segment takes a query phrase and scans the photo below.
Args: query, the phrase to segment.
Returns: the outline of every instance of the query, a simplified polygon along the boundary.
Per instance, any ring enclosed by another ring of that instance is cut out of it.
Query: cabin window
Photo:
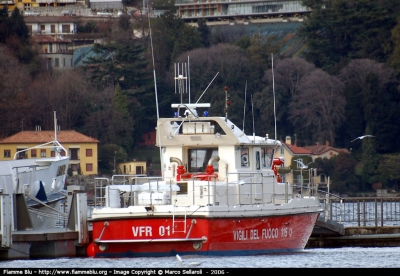
[[[216,148],[204,148],[202,149],[189,149],[188,153],[189,155],[189,169],[188,167],[189,172],[204,172],[208,163],[212,157],[218,156],[218,149]],[[218,170],[218,162],[214,161],[212,164],[214,168],[214,171],[217,172]]]
[[[242,147],[241,150],[241,167],[244,167],[245,168],[250,166],[249,155],[249,149],[247,148]]]
[[[260,170],[260,152],[258,151],[256,151],[256,170]]]
[[[273,156],[273,149],[263,148],[261,150],[261,160],[262,168],[271,168]]]
[[[11,150],[4,150],[4,158],[10,158],[11,156]]]

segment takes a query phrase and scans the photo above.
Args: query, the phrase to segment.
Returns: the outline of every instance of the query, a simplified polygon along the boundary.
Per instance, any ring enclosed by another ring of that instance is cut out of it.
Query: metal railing
[[[329,196],[320,199],[324,206],[324,212],[323,216],[327,219],[341,223],[347,227],[373,227],[396,226],[400,226],[400,198],[396,197],[355,197],[343,198],[330,194]]]

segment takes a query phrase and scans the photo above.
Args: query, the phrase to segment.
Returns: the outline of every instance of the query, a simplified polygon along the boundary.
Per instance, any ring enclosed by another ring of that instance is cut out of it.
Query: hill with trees
[[[174,96],[174,63],[190,61],[191,88],[193,100],[198,99],[213,78],[219,73],[201,100],[211,103],[210,115],[220,115],[224,107],[224,87],[228,86],[231,97],[230,120],[239,125],[243,124],[244,113],[254,112],[256,135],[274,137],[273,88],[271,64],[273,56],[277,119],[277,139],[284,140],[287,135],[296,137],[298,146],[329,143],[335,147],[351,149],[351,157],[338,157],[330,161],[321,160],[319,169],[329,171],[338,190],[369,190],[378,182],[384,186],[397,188],[400,168],[392,163],[399,159],[400,146],[399,138],[400,94],[399,86],[400,70],[400,19],[400,2],[388,0],[303,0],[304,5],[311,8],[312,12],[307,19],[297,25],[288,25],[291,31],[276,31],[278,25],[249,26],[224,26],[212,27],[200,20],[197,27],[188,26],[171,11],[149,21],[141,16],[123,14],[115,23],[96,28],[92,21],[79,28],[104,38],[105,43],[95,46],[96,56],[87,60],[83,66],[68,72],[49,72],[39,58],[18,9],[9,18],[7,9],[0,12],[0,60],[0,73],[2,77],[0,109],[4,115],[0,121],[1,138],[24,129],[32,129],[39,124],[44,129],[52,129],[52,112],[56,109],[62,129],[74,129],[101,141],[100,166],[105,172],[111,168],[109,152],[118,151],[118,161],[134,158],[134,147],[145,132],[153,130],[156,124],[155,81],[157,86],[160,116],[170,111],[169,105]],[[343,165],[352,166],[362,160],[358,178],[350,177],[352,172],[343,171]],[[246,133],[253,133],[251,116],[245,116]],[[364,134],[373,134],[376,138],[351,142],[354,138]]]

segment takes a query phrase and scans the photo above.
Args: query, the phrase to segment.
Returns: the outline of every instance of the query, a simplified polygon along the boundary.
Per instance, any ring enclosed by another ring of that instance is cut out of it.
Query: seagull
[[[183,262],[181,257],[177,254],[176,253],[176,257],[179,267],[182,267],[182,262]],[[189,263],[188,267],[194,267],[199,265],[203,262],[193,262]]]
[[[366,135],[358,137],[351,141],[352,142],[353,142],[358,139],[360,139],[360,140],[365,138],[368,137],[376,137],[372,135]]]

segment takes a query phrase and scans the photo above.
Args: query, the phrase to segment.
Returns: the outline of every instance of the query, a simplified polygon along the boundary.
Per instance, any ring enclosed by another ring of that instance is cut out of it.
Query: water
[[[356,247],[351,247],[327,249],[306,249],[302,252],[286,254],[276,254],[257,256],[220,257],[194,256],[181,256],[182,264],[180,264],[176,257],[150,258],[117,258],[113,259],[103,258],[96,259],[92,258],[63,258],[31,260],[20,260],[0,261],[1,268],[94,268],[116,268],[120,269],[127,268],[181,268],[189,267],[195,263],[199,264],[194,268],[300,268],[400,268],[400,244],[399,247],[370,247],[366,248]]]

